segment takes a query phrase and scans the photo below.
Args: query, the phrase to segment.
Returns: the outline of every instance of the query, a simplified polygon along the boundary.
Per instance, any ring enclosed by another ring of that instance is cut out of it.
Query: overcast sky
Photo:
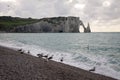
[[[0,0],[0,16],[9,16],[26,17],[38,18],[49,17],[66,16],[73,16],[80,17],[80,18],[84,23],[86,26],[89,21],[92,29],[92,31],[97,32],[120,32],[120,0]]]

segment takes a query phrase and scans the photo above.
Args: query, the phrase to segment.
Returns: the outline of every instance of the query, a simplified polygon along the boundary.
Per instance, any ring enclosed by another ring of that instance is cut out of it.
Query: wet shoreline
[[[78,68],[71,66],[58,62],[52,61],[53,60],[46,61],[45,59],[36,57],[28,54],[22,54],[19,52],[11,48],[7,48],[7,47],[0,46],[0,79],[3,80],[7,80],[5,79],[11,80],[9,79],[15,80],[19,80],[17,79],[22,80],[116,80],[116,79],[109,77],[104,76],[99,74],[92,73],[88,71]]]

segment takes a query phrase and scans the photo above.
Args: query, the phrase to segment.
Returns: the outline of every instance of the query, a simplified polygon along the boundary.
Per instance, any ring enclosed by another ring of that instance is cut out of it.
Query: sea
[[[36,56],[39,54],[43,53],[43,55],[47,55],[48,54],[49,56],[54,55],[53,58],[54,61],[60,62],[60,60],[63,56],[63,63],[73,66],[81,68],[85,70],[89,70],[93,68],[94,67],[96,67],[96,70],[93,72],[95,73],[104,75],[112,77],[120,80],[120,32],[106,32],[102,33],[96,32],[92,32],[94,33],[0,33],[0,45],[16,49],[20,49],[22,48],[26,53],[29,49],[31,55]]]

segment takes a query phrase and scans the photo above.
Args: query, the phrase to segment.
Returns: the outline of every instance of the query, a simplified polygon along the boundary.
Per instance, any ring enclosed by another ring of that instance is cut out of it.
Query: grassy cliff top
[[[0,16],[0,31],[9,31],[9,30],[14,28],[14,27],[22,25],[31,24],[39,21],[39,19],[25,18],[14,17],[8,16]]]
[[[58,25],[62,22],[68,19],[68,17],[57,17],[45,18],[40,19],[26,18],[15,17],[7,16],[0,16],[0,31],[10,32],[13,28],[14,30],[14,26],[15,27],[23,25],[35,23],[41,21],[50,23],[56,25]],[[77,17],[69,16],[69,18],[73,19],[74,21],[75,18],[79,18]]]

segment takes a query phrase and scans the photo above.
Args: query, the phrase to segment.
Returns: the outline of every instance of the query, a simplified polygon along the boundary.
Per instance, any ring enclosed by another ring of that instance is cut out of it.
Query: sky
[[[50,17],[67,16],[71,16],[80,17],[80,18],[84,23],[86,27],[89,21],[92,32],[120,32],[120,0],[0,0],[0,16],[11,16],[18,17],[29,18],[27,17],[37,18],[39,19],[45,17]],[[83,30],[81,26],[81,31]]]

